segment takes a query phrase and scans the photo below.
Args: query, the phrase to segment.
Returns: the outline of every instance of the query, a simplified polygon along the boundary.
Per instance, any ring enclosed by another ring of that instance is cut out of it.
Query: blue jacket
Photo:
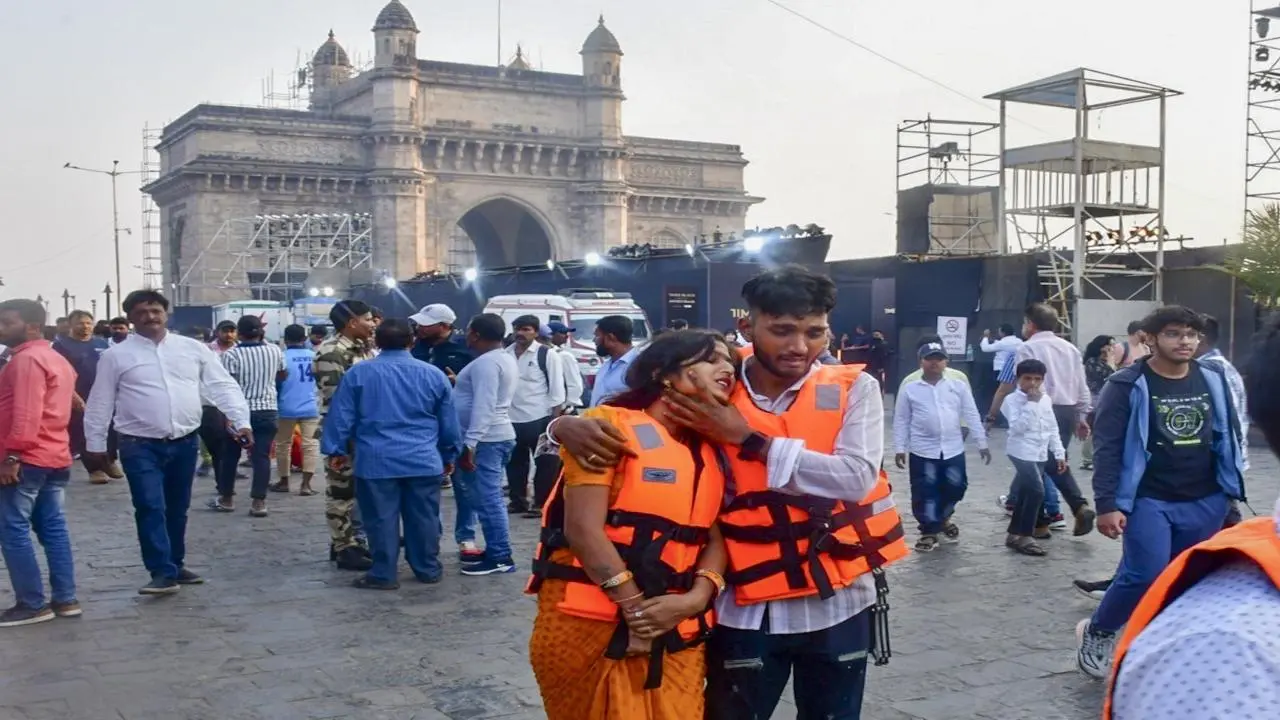
[[[1150,455],[1148,451],[1150,399],[1149,388],[1143,373],[1147,359],[1142,359],[1110,376],[1097,401],[1093,426],[1094,458],[1093,490],[1097,513],[1118,511],[1132,513],[1140,481],[1146,470]],[[1212,447],[1218,484],[1229,498],[1245,500],[1239,424],[1223,372],[1214,366],[1193,361],[1191,372],[1201,372],[1208,388],[1212,405]]]

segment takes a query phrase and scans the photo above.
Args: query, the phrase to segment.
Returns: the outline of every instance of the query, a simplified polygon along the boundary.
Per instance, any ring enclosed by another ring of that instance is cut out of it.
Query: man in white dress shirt
[[[202,422],[202,395],[222,410],[228,419],[228,429],[244,447],[252,447],[248,405],[237,383],[231,378],[211,350],[200,341],[167,332],[169,301],[156,290],[140,290],[129,293],[122,305],[136,331],[125,340],[104,352],[98,365],[98,375],[85,407],[86,454],[101,460],[107,449],[107,433],[113,422],[119,437],[119,456],[130,487],[143,563],[153,579],[138,592],[148,595],[172,594],[183,585],[203,582],[199,576],[185,568],[185,533],[198,452],[197,432]]]
[[[969,428],[985,463],[989,464],[991,459],[985,431],[968,385],[945,377],[948,356],[941,343],[928,343],[919,349],[918,354],[922,375],[920,379],[903,385],[896,400],[893,431],[895,448],[895,463],[899,469],[909,467],[913,514],[919,524],[921,535],[915,547],[922,552],[935,550],[941,533],[951,540],[958,539],[959,530],[951,518],[959,501],[965,496],[967,481],[962,423]]]
[[[509,416],[516,432],[516,443],[507,466],[509,513],[520,513],[531,518],[541,518],[540,507],[553,487],[559,473],[560,464],[558,455],[535,456],[538,443],[551,418],[562,414],[566,401],[566,389],[560,353],[535,341],[541,329],[541,322],[535,315],[523,315],[512,321],[514,342],[506,351],[514,356],[519,370],[516,392],[509,409]],[[529,505],[528,490],[531,457],[534,458],[533,507]]]

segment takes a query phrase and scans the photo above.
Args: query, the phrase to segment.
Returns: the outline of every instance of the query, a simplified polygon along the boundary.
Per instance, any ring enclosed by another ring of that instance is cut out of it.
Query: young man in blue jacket
[[[1101,679],[1108,674],[1117,634],[1152,582],[1176,555],[1221,530],[1231,499],[1244,500],[1241,432],[1227,380],[1218,366],[1197,361],[1195,355],[1205,328],[1203,317],[1184,307],[1172,306],[1158,309],[1141,321],[1152,354],[1113,374],[1097,401],[1094,426],[1095,468],[1093,479],[1098,531],[1113,539],[1123,536],[1123,552],[1117,573],[1095,613],[1077,626],[1077,664],[1085,674]]]

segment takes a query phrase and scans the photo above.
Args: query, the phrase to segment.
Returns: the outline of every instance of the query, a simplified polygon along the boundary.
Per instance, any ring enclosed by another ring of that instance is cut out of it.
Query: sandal
[[[955,523],[948,521],[944,524],[943,531],[944,536],[952,540],[958,539],[960,535],[960,530]]]
[[[1033,538],[1037,540],[1044,540],[1053,538],[1050,526],[1037,526],[1033,532]]]
[[[1031,537],[1010,535],[1006,540],[1005,546],[1021,554],[1038,557],[1047,555],[1047,551],[1043,548]]]
[[[229,507],[221,503],[221,498],[216,497],[207,502],[207,508],[215,512],[230,513],[235,511],[234,507]]]
[[[272,492],[283,493],[289,493],[290,491],[289,485],[287,480],[282,480],[277,483],[270,485],[268,489]]]
[[[268,517],[269,512],[265,506],[261,508],[251,508],[248,512],[251,517],[260,518]]]
[[[919,552],[931,552],[938,546],[939,542],[936,535],[923,535],[917,542],[915,545],[915,550]]]
[[[312,488],[308,487],[301,487],[298,492],[299,496],[311,496],[317,494]]]

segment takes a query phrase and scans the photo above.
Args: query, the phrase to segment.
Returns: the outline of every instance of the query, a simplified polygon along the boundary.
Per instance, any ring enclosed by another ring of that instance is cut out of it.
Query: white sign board
[[[937,320],[937,333],[941,339],[944,350],[950,355],[965,355],[967,339],[967,317],[953,317],[939,316]]]

